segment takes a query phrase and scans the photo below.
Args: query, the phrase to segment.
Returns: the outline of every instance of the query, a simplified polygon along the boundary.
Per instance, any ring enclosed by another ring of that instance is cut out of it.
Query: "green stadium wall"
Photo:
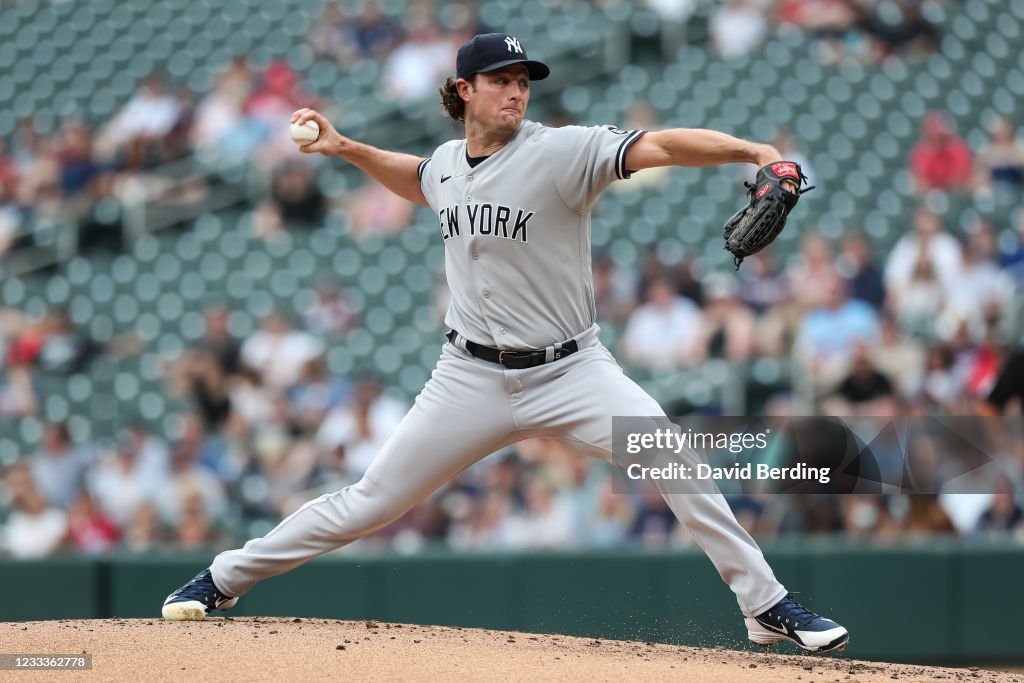
[[[229,614],[336,618],[471,627],[746,649],[745,633],[734,600],[705,556],[697,552],[615,552],[528,554],[457,554],[434,552],[407,557],[391,555],[327,557],[258,586]],[[951,664],[1024,662],[1017,621],[1024,610],[1024,548],[944,546],[877,548],[803,545],[771,549],[766,553],[778,576],[808,606],[838,619],[853,633],[848,656],[872,660]],[[143,558],[75,559],[0,563],[0,621],[68,618],[155,617],[166,594],[192,577],[210,558],[162,557]]]

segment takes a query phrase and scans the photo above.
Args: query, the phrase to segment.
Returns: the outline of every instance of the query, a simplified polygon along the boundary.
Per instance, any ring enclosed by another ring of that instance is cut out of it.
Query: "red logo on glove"
[[[770,184],[766,184],[760,188],[756,194],[756,199],[760,199],[770,188]]]
[[[771,169],[776,176],[793,178],[799,182],[800,179],[796,164],[791,162],[776,162],[770,166]]]

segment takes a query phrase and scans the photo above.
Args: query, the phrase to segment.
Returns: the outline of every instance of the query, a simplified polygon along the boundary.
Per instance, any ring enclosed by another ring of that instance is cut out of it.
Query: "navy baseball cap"
[[[550,69],[544,63],[529,59],[517,38],[503,33],[490,33],[476,35],[460,47],[457,57],[456,70],[457,77],[467,79],[478,73],[485,73],[497,70],[513,64],[523,64],[527,69],[531,80],[542,80],[549,75]]]

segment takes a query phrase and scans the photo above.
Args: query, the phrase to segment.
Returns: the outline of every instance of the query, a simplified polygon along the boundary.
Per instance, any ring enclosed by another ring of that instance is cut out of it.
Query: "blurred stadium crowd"
[[[744,366],[766,361],[788,366],[805,386],[780,386],[746,408],[771,414],[964,415],[1020,410],[1024,369],[1012,358],[1024,271],[1024,150],[1013,117],[991,116],[988,139],[969,144],[944,111],[932,111],[920,119],[918,140],[902,153],[917,206],[896,243],[884,246],[855,224],[837,234],[802,229],[791,255],[779,246],[748,260],[737,274],[688,255],[672,260],[653,247],[628,267],[598,249],[594,263],[598,316],[613,352],[638,378],[720,362]],[[45,421],[36,442],[0,463],[0,551],[21,559],[57,553],[170,552],[224,548],[265,530],[311,497],[356,481],[408,408],[408,394],[393,392],[370,365],[334,373],[326,357],[366,324],[353,284],[321,271],[307,305],[270,311],[242,335],[231,323],[235,312],[227,300],[206,305],[200,331],[186,347],[160,355],[156,372],[167,394],[186,406],[166,434],[144,419],[125,418],[114,439],[75,435],[66,422],[49,414],[44,380],[84,375],[96,360],[139,356],[147,342],[130,329],[100,338],[60,305],[30,312],[4,301],[0,309],[0,422]],[[341,194],[325,192],[308,160],[297,153],[282,123],[299,106],[320,106],[342,117],[352,104],[322,101],[287,60],[271,60],[261,70],[235,57],[203,95],[153,74],[104,121],[66,115],[45,134],[30,113],[0,142],[0,259],[14,258],[20,245],[72,220],[83,226],[84,243],[110,207],[161,191],[160,167],[191,157],[213,168],[243,164],[256,168],[263,199],[250,207],[247,226],[268,243],[289,232],[314,230],[339,213],[357,240],[397,234],[416,222],[415,210],[370,181]],[[434,543],[464,550],[682,546],[688,543],[660,496],[613,494],[610,466],[586,458],[557,441],[525,441],[470,468],[401,520],[353,547],[414,551]],[[666,27],[684,26],[704,8],[707,50],[725,60],[752,55],[774,32],[798,30],[808,58],[827,64],[922,61],[937,50],[943,35],[926,10],[948,3],[887,0],[730,0],[707,7],[699,0],[648,0]],[[972,539],[998,534],[1024,542],[1020,466],[992,484],[991,495],[733,498],[738,517],[761,541],[793,534],[835,534],[890,543],[935,534]],[[387,98],[432,108],[436,85],[450,72],[458,44],[487,26],[474,2],[416,4],[400,15],[371,0],[361,4],[326,4],[304,38],[316,59],[347,65],[373,60]],[[954,221],[940,207],[996,197],[1010,223],[979,213]],[[197,175],[175,188],[171,201],[188,204],[218,191],[217,177]],[[780,126],[773,141],[786,157],[801,161],[813,183],[815,168],[794,132]],[[670,171],[642,172],[614,193],[643,193],[665,186]],[[627,127],[658,127],[657,111],[640,98],[629,107]],[[424,313],[439,345],[445,297],[442,279]],[[575,114],[555,106],[547,111],[558,124],[573,123]],[[727,408],[712,400],[698,409],[713,413]],[[556,12],[590,2],[563,0]],[[814,216],[794,218],[813,228]],[[605,11],[621,3],[602,0]]]

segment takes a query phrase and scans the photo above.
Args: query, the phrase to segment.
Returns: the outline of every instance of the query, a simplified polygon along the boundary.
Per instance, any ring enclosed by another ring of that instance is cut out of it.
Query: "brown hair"
[[[450,76],[446,80],[444,84],[438,91],[441,96],[443,109],[448,116],[453,120],[457,122],[464,122],[465,118],[465,102],[460,95],[456,86],[456,79]],[[475,81],[475,75],[469,79],[471,82]]]

